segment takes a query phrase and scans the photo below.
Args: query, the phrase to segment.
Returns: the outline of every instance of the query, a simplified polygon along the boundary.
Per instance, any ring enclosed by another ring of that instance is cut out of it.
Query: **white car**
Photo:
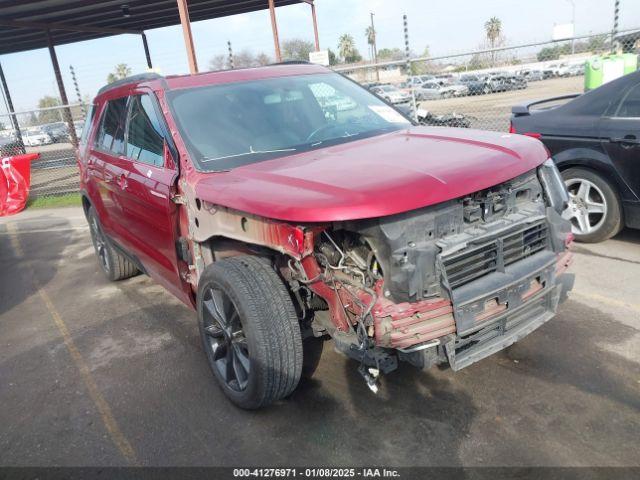
[[[389,102],[393,104],[397,104],[409,102],[411,98],[410,94],[395,87],[391,85],[382,85],[371,89],[372,92],[383,98]]]
[[[38,128],[25,129],[22,134],[23,143],[27,146],[40,146],[49,144],[53,143],[50,135]]]
[[[461,96],[468,95],[469,91],[468,87],[466,85],[458,84],[451,84],[441,81],[439,82],[433,81],[431,82],[427,82],[416,88],[415,91],[416,99],[421,100],[437,99],[442,98],[447,98],[455,96]]]

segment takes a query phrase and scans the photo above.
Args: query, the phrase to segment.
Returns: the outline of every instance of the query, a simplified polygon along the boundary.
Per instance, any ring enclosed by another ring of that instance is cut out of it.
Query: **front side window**
[[[96,147],[102,150],[118,155],[124,154],[124,122],[128,97],[124,97],[108,101],[105,110],[98,135],[96,139]]]
[[[176,122],[192,158],[200,170],[213,171],[227,170],[243,165],[335,144],[347,142],[407,127],[410,123],[406,118],[368,91],[337,74],[329,73],[274,78],[255,81],[192,88],[170,91],[169,96]]]
[[[617,112],[616,117],[630,118],[640,118],[640,84],[636,84],[628,93],[623,100]]]
[[[147,94],[132,96],[128,124],[126,155],[127,157],[139,162],[159,166],[163,166],[164,162],[163,150],[164,146],[164,140],[159,119],[154,108],[152,99]]]

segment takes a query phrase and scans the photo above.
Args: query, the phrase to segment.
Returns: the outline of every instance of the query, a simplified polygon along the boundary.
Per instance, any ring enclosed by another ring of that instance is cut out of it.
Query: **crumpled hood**
[[[542,164],[549,157],[542,143],[530,137],[497,132],[437,127],[412,127],[400,131],[244,166],[226,172],[201,174],[195,184],[196,195],[202,200],[264,217],[302,223],[340,221],[385,216],[420,208],[463,196],[509,180]]]

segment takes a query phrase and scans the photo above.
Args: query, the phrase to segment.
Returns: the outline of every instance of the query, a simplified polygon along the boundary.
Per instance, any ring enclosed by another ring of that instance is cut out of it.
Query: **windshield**
[[[191,156],[201,170],[210,171],[228,170],[243,165],[334,144],[347,142],[407,127],[410,123],[405,117],[366,90],[336,73],[295,76],[177,90],[168,94],[178,126]]]

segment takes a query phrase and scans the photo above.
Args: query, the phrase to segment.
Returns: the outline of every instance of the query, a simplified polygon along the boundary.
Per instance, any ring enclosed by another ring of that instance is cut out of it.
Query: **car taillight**
[[[514,127],[512,122],[510,122],[509,133],[511,134],[515,134],[517,133],[515,127]]]

